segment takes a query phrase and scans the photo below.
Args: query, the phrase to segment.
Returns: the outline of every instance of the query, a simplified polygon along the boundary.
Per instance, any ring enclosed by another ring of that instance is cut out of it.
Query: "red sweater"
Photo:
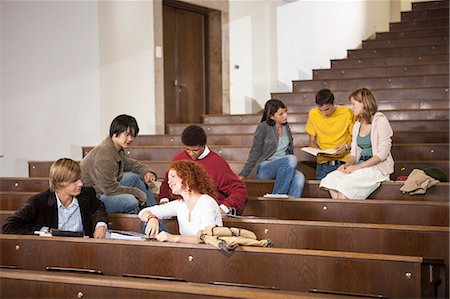
[[[208,155],[202,159],[195,160],[205,168],[215,185],[217,193],[216,200],[219,205],[223,204],[229,208],[235,208],[240,215],[243,212],[247,198],[247,189],[245,185],[231,169],[228,164],[224,159],[211,150]],[[166,172],[160,189],[159,198],[171,198],[171,190],[168,184],[168,173]],[[190,156],[184,150],[174,156],[172,160],[191,160]]]

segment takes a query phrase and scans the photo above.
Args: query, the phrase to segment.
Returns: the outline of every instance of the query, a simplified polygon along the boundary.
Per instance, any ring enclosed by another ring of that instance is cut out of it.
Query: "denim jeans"
[[[257,178],[262,179],[275,179],[275,184],[273,190],[273,194],[286,194],[291,197],[297,198],[301,197],[303,190],[305,178],[303,174],[296,169],[298,161],[295,155],[287,155],[285,156],[274,160],[262,162],[259,166],[257,173]]]
[[[122,213],[137,214],[140,210],[139,202],[135,196],[131,194],[127,194],[109,195],[102,194],[99,199],[105,204],[106,211],[109,213]],[[123,176],[119,183],[124,186],[135,187],[139,189],[144,192],[147,196],[146,206],[152,206],[156,204],[155,200],[152,193],[148,190],[144,182],[139,175],[131,172],[126,172]]]
[[[341,161],[339,161],[335,164],[337,165],[330,165],[326,163],[316,165],[316,180],[321,180],[329,173],[337,169],[340,165],[345,164],[345,162]]]

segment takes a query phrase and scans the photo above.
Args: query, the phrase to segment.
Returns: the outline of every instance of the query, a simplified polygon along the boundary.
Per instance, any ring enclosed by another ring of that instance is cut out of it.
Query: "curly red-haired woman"
[[[198,243],[196,235],[197,231],[201,230],[208,226],[222,226],[222,220],[219,206],[213,197],[215,196],[215,191],[213,185],[209,176],[202,166],[195,162],[190,160],[175,160],[169,165],[168,182],[173,194],[180,195],[183,199],[175,200],[163,205],[157,205],[143,209],[139,213],[139,217],[143,222],[147,222],[145,233],[151,237],[155,237],[160,241],[191,243]],[[177,216],[180,235],[173,235],[166,232],[159,233],[158,218],[167,218]]]

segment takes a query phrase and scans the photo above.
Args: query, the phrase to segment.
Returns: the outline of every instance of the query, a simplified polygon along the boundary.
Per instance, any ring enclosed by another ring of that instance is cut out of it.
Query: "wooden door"
[[[201,121],[201,116],[205,113],[206,99],[206,50],[205,34],[207,18],[204,14],[189,10],[166,5],[163,5],[163,14],[164,69],[165,113],[165,123],[197,123]]]

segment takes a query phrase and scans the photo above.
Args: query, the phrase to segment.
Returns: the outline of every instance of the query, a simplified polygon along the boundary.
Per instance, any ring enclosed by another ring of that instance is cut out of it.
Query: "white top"
[[[149,211],[160,219],[169,218],[175,216],[177,217],[179,228],[179,234],[189,236],[196,235],[199,230],[202,230],[208,226],[223,226],[222,219],[219,206],[218,205],[214,198],[206,194],[202,194],[191,212],[191,221],[189,221],[189,211],[186,203],[182,200],[175,200],[163,205],[157,205],[143,209],[139,213],[140,217],[144,212]]]

